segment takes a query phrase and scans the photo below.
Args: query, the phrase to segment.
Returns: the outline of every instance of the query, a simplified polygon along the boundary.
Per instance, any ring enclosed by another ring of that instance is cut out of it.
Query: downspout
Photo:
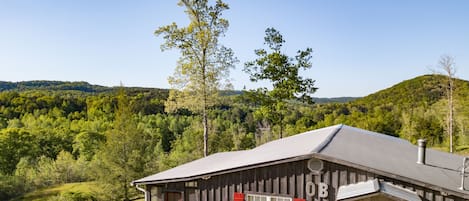
[[[145,189],[140,187],[139,184],[134,184],[136,183],[131,182],[131,186],[135,186],[137,190],[138,190],[144,193],[144,199],[145,201],[149,201],[149,199],[147,198],[149,198],[148,194],[149,196],[149,192]]]

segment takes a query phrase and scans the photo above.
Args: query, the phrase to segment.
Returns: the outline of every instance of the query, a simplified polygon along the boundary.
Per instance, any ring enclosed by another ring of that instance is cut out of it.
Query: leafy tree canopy
[[[256,60],[245,63],[244,71],[250,75],[250,80],[256,82],[266,80],[272,83],[272,89],[262,88],[248,92],[247,95],[260,104],[260,108],[257,110],[259,115],[267,119],[274,124],[280,125],[280,129],[279,136],[282,137],[284,118],[286,110],[286,101],[297,100],[310,104],[314,103],[311,95],[318,89],[314,85],[314,81],[310,78],[303,78],[300,74],[300,70],[306,70],[311,68],[312,48],[306,48],[306,50],[298,50],[296,56],[292,58],[281,51],[281,47],[284,45],[285,41],[279,31],[273,28],[267,28],[265,32],[264,42],[269,48],[268,50],[262,49],[255,50],[255,54],[259,57]]]

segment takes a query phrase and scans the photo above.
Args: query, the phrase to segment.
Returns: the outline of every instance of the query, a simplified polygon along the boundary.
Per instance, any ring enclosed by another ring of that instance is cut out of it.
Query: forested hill
[[[439,75],[424,75],[412,79],[406,80],[386,89],[374,93],[355,101],[356,104],[368,104],[373,106],[384,105],[390,103],[406,108],[424,105],[431,105],[439,101],[444,96],[446,91],[445,84],[447,81],[446,77]],[[459,79],[455,79],[455,84],[457,92],[461,94],[466,93],[469,91],[468,81]]]
[[[17,92],[34,90],[57,91],[75,91],[89,93],[94,93],[113,92],[117,91],[119,87],[109,87],[97,85],[93,85],[83,81],[78,82],[60,81],[35,80],[33,81],[10,82],[0,81],[0,92],[5,91],[17,91]],[[124,87],[131,91],[157,91],[167,93],[167,89],[150,88],[136,87]]]
[[[59,91],[77,91],[81,92],[90,93],[115,92],[119,87],[109,87],[91,84],[87,82],[82,81],[78,82],[60,81],[35,80],[33,81],[9,82],[4,81],[0,81],[0,92],[5,91],[16,91],[18,92],[32,90]],[[314,98],[314,103],[343,103],[352,101],[358,98],[356,97],[335,97],[333,98]],[[166,93],[169,91],[166,89],[151,88],[133,87],[124,87],[134,91],[158,91],[162,93]],[[225,96],[239,95],[244,92],[237,90],[232,91],[225,91],[221,94]]]
[[[353,126],[373,131],[397,136],[415,142],[420,138],[426,138],[429,142],[431,146],[441,146],[446,147],[448,143],[448,137],[446,134],[448,104],[446,95],[448,87],[448,80],[445,76],[439,75],[424,75],[412,79],[406,80],[386,89],[381,90],[362,98],[357,99],[351,102],[343,104],[332,104],[318,105],[315,112],[320,118],[315,127],[316,128],[342,123]],[[454,79],[454,113],[455,125],[454,130],[457,142],[461,149],[465,148],[469,141],[469,133],[467,133],[469,126],[469,81],[458,79]]]
[[[360,97],[335,97],[333,98],[313,98],[314,102],[318,104],[327,103],[344,103],[353,101],[359,98]]]
[[[168,89],[106,87],[89,84],[85,82],[32,81],[15,83],[0,81],[0,200],[6,200],[32,190],[58,184],[86,181],[109,182],[110,186],[118,186],[115,173],[126,171],[135,179],[202,157],[203,137],[203,129],[200,116],[187,110],[179,110],[167,112],[165,103],[168,96]],[[397,136],[413,142],[420,138],[427,138],[429,146],[447,149],[448,137],[445,133],[447,112],[446,89],[447,80],[444,76],[424,75],[400,83],[362,98],[316,99],[315,105],[306,105],[293,101],[286,103],[282,112],[281,126],[266,120],[270,113],[256,112],[258,105],[243,98],[244,94],[240,91],[227,91],[222,93],[222,101],[209,109],[209,153],[249,149],[261,144],[278,138],[279,130],[283,129],[283,136],[293,135],[315,129],[338,124],[344,124],[381,133]],[[456,151],[463,151],[469,147],[469,83],[464,80],[456,80],[454,97],[455,125],[454,133]],[[121,152],[122,143],[130,147],[131,152]],[[117,160],[125,156],[132,163],[122,163]],[[102,196],[112,195],[103,191]],[[101,200],[111,200],[105,197]]]
[[[39,90],[50,90],[54,91],[61,90],[72,90],[84,92],[101,92],[112,91],[114,88],[96,85],[92,85],[86,82],[74,82],[52,81],[38,80],[36,81],[9,82],[0,81],[0,91],[5,91],[9,90],[14,91]]]

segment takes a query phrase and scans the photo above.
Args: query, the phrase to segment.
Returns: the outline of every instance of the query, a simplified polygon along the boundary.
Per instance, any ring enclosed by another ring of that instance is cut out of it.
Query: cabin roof
[[[250,150],[217,153],[132,182],[136,184],[163,183],[175,181],[186,181],[218,174],[230,171],[237,171],[289,160],[301,160],[315,156],[322,159],[353,166],[364,168],[368,171],[372,171],[394,177],[398,177],[412,183],[428,186],[428,185],[461,193],[468,194],[467,191],[459,190],[461,178],[460,172],[462,165],[463,157],[458,155],[438,151],[430,149],[426,149],[426,165],[417,164],[417,147],[409,142],[399,138],[352,127],[343,125],[336,125],[299,134],[266,143]],[[464,189],[469,189],[468,181]]]

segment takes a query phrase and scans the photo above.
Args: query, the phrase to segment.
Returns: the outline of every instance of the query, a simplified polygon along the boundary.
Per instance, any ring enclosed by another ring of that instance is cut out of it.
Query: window
[[[275,196],[261,195],[247,194],[247,201],[292,201],[292,198],[286,197]]]

